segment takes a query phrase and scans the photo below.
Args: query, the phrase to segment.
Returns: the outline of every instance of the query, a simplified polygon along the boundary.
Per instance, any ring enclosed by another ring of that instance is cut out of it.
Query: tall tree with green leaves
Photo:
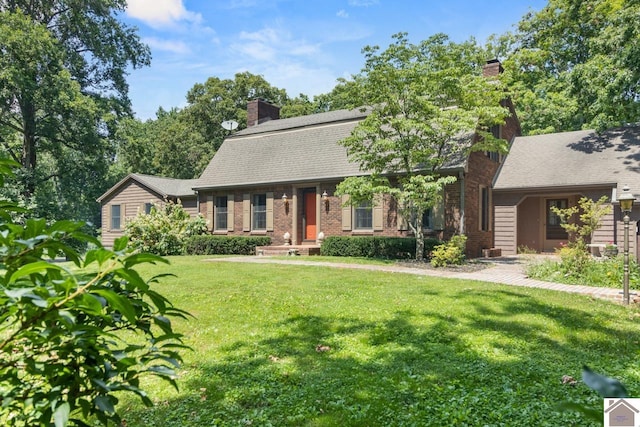
[[[23,194],[26,199],[41,198],[53,187],[59,187],[72,172],[68,167],[71,158],[80,155],[85,163],[93,162],[93,170],[105,170],[112,154],[105,138],[110,132],[113,118],[130,112],[126,79],[127,69],[148,65],[150,60],[150,52],[132,29],[117,20],[117,16],[126,6],[126,0],[62,0],[54,2],[42,0],[0,0],[0,116],[0,142],[3,152],[21,164],[22,168],[18,175]],[[73,188],[80,193],[86,193],[87,189],[84,182],[76,182]]]
[[[423,214],[438,203],[445,185],[455,181],[457,177],[441,174],[447,165],[474,150],[506,151],[506,141],[494,138],[487,130],[493,125],[502,124],[509,113],[499,102],[506,96],[498,78],[489,79],[482,76],[482,66],[485,62],[484,53],[473,40],[458,44],[450,41],[447,36],[439,33],[418,44],[410,44],[405,33],[393,35],[394,42],[383,52],[377,46],[364,48],[366,62],[361,74],[353,80],[359,83],[353,86],[356,90],[351,97],[354,102],[369,109],[370,113],[342,143],[346,147],[350,160],[359,164],[364,176],[347,178],[339,184],[336,193],[350,195],[351,204],[372,200],[376,195],[389,194],[395,199],[402,215],[417,238],[416,259],[424,258]],[[479,142],[474,137],[477,131],[483,137]]]
[[[238,129],[247,128],[247,102],[252,99],[261,98],[279,106],[283,105],[288,102],[287,91],[271,86],[262,76],[244,72],[235,75],[233,80],[210,77],[203,83],[196,83],[186,95],[188,104],[183,111],[187,124],[197,130],[202,136],[203,140],[208,146],[209,154],[213,155],[229,132],[221,126],[222,121],[233,120],[239,123]]]
[[[594,128],[599,130],[640,120],[640,3],[632,0],[550,0],[547,6],[538,12],[525,14],[514,33],[509,33],[496,40],[494,47],[499,55],[504,57],[505,81],[513,91],[513,100],[526,134],[536,134]]]

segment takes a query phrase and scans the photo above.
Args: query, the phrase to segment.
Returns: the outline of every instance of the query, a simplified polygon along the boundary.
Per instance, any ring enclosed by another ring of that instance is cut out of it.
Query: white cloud
[[[138,19],[155,28],[170,25],[180,21],[187,21],[197,23],[202,22],[202,15],[189,11],[184,6],[182,0],[127,0],[127,5],[126,12],[128,16]]]
[[[318,46],[307,42],[303,40],[297,40],[293,39],[290,33],[274,28],[265,28],[261,30],[253,32],[241,32],[237,41],[232,44],[232,51],[236,54],[242,54],[253,60],[273,62],[277,62],[282,60],[287,57],[311,56],[318,53]]]
[[[344,9],[340,9],[342,10],[338,11],[336,15],[341,18],[348,18],[349,16],[349,15]]]
[[[148,37],[143,39],[144,43],[148,44],[151,48],[153,52],[153,50],[165,51],[180,54],[187,54],[191,52],[191,50],[187,44],[181,41],[163,40],[152,37]]]

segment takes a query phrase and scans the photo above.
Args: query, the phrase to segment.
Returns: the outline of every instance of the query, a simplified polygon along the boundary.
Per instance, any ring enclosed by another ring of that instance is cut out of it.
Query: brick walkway
[[[570,285],[541,281],[528,278],[524,272],[525,260],[518,256],[484,259],[480,260],[489,264],[487,268],[471,272],[457,272],[452,270],[415,268],[396,265],[376,265],[307,261],[302,258],[287,260],[272,258],[268,256],[254,256],[252,257],[235,257],[210,259],[210,261],[286,264],[320,266],[390,272],[452,278],[490,282],[523,287],[546,289],[588,295],[592,297],[611,301],[622,302],[622,289],[616,289],[575,285]],[[630,294],[630,303],[640,303],[640,296],[634,290]]]

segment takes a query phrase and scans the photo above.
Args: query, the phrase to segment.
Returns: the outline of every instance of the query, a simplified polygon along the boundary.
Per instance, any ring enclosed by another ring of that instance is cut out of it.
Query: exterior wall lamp
[[[328,212],[329,208],[329,200],[328,195],[326,189],[322,194],[321,196],[322,200],[323,201],[325,205],[325,208]]]
[[[287,193],[283,193],[282,198],[282,200],[284,204],[285,208],[287,208],[289,207],[289,203],[288,198],[286,194]]]
[[[620,208],[623,214],[624,232],[624,264],[623,287],[623,305],[629,305],[629,299],[630,301],[629,292],[629,220],[630,222],[629,214],[631,213],[635,199],[631,193],[629,188],[626,184],[623,188],[623,194],[618,197],[618,200],[620,204]]]

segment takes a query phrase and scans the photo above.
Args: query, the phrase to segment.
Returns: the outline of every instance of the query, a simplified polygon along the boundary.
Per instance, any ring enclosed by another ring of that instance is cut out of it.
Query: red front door
[[[304,236],[304,240],[316,240],[316,196],[315,192],[313,193],[304,193],[304,209],[305,221]]]

